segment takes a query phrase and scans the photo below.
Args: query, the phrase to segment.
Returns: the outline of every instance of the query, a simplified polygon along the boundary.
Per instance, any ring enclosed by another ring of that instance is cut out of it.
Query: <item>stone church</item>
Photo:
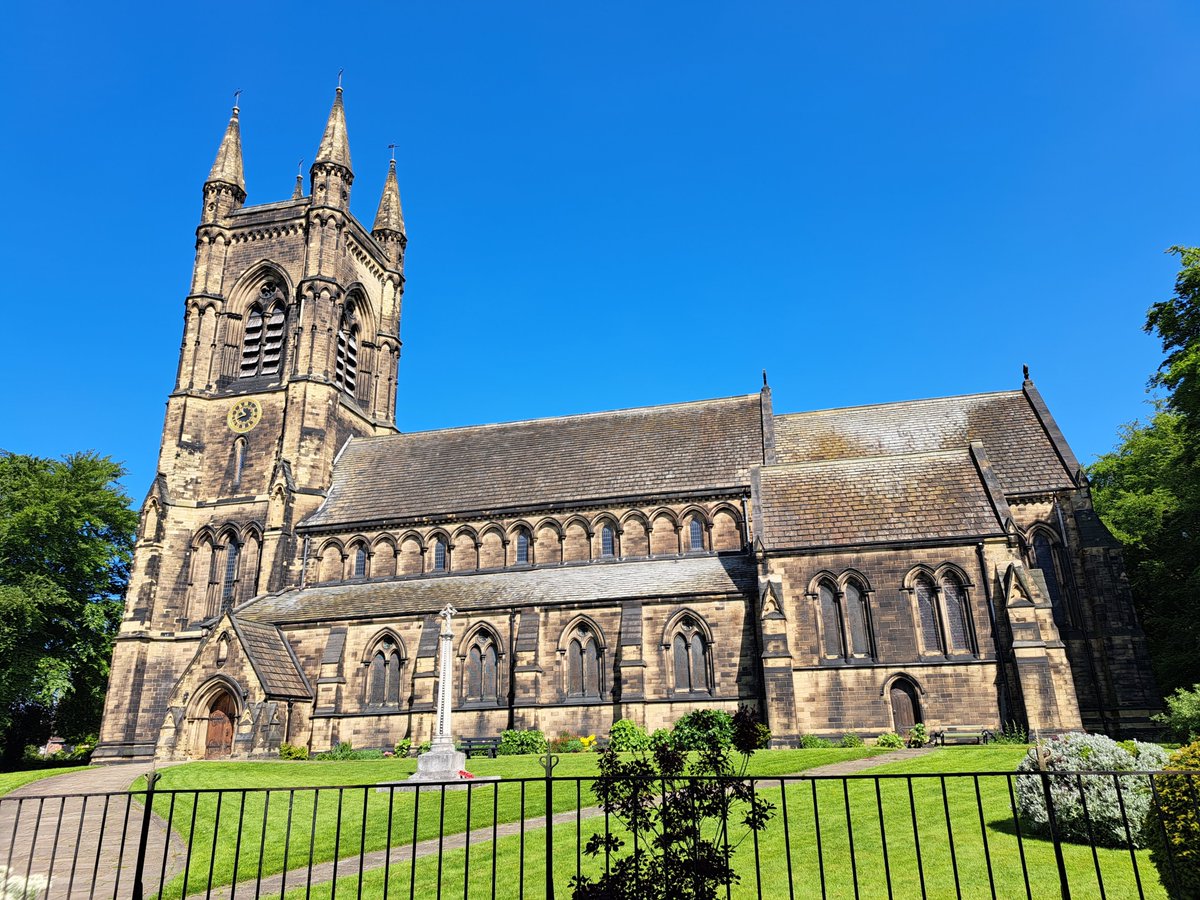
[[[1081,728],[1125,735],[1144,729],[1157,696],[1118,547],[1093,511],[1085,475],[1032,381],[1008,391],[812,412],[778,413],[769,387],[722,399],[415,433],[397,430],[396,404],[406,238],[394,161],[369,230],[348,209],[354,174],[339,87],[305,188],[299,176],[291,199],[247,207],[236,107],[204,188],[176,385],[168,398],[157,477],[146,496],[96,760],[271,756],[284,741],[321,751],[342,740],[364,749],[431,736],[436,680],[437,610],[455,606],[454,732],[483,738],[510,728],[602,735],[621,717],[655,730],[696,709],[757,705],[781,747],[807,734],[871,736],[912,726],[994,728],[1012,720],[1043,733]]]

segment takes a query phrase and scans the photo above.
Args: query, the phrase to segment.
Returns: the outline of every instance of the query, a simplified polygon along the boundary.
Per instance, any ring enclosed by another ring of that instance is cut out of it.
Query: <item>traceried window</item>
[[[914,588],[923,647],[926,653],[944,653],[945,649],[942,642],[938,619],[936,590],[932,581],[922,574],[916,579]]]
[[[697,518],[691,518],[689,526],[689,551],[700,551],[704,550],[704,530],[702,522]]]
[[[359,329],[349,312],[344,317],[337,334],[335,379],[338,386],[353,396],[356,391],[358,376]]]
[[[498,655],[496,638],[490,631],[480,630],[471,641],[466,654],[464,678],[464,700],[469,702],[484,703],[497,703],[499,699],[498,686]]]
[[[614,530],[611,526],[606,524],[602,527],[601,534],[601,556],[605,558],[610,558],[615,556],[615,534]]]
[[[708,646],[704,636],[695,620],[689,616],[685,616],[671,642],[674,673],[674,688],[676,692],[699,693],[711,693],[711,684],[709,674]]]
[[[432,570],[440,572],[447,570],[447,548],[445,543],[441,538],[434,540]]]
[[[237,584],[238,566],[240,555],[240,547],[231,536],[227,541],[225,549],[224,571],[222,579],[221,598],[221,604],[223,608],[232,604]]]
[[[359,543],[354,551],[353,578],[362,578],[366,576],[367,560],[368,556],[366,548]]]
[[[582,698],[600,698],[600,653],[598,644],[590,626],[580,625],[567,645],[567,693],[569,697]]]
[[[958,577],[951,573],[942,578],[941,586],[946,619],[948,643],[951,651],[970,651],[972,647],[972,631],[965,589]]]
[[[523,529],[518,532],[516,540],[515,563],[520,565],[529,564],[530,560],[529,556],[530,540],[528,532]]]
[[[1039,529],[1034,536],[1033,545],[1035,564],[1043,573],[1052,606],[1053,615],[1057,625],[1061,627],[1068,625],[1070,621],[1065,597],[1059,577],[1058,558],[1057,548],[1047,534]]]
[[[286,317],[283,294],[274,282],[266,282],[260,290],[260,298],[250,309],[246,319],[240,367],[240,377],[278,374],[281,368],[286,324]]]
[[[843,601],[849,627],[850,645],[849,649],[852,655],[861,657],[872,656],[872,646],[871,623],[866,594],[862,588],[855,580],[851,579],[846,582],[843,594]]]
[[[841,611],[841,605],[836,588],[831,582],[821,581],[818,590],[823,640],[823,653],[826,658],[844,657],[844,629]]]
[[[369,658],[366,697],[366,705],[372,707],[398,707],[400,700],[400,674],[401,660],[399,648],[391,636],[385,635],[378,643]]]

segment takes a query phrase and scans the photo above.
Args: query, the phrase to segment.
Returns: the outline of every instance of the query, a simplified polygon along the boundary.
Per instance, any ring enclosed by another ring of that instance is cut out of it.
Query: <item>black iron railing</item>
[[[155,775],[144,788],[124,793],[0,798],[0,891],[26,883],[32,898],[126,898],[409,897],[569,898],[574,878],[599,879],[629,852],[646,851],[646,834],[631,833],[620,818],[597,803],[592,791],[595,777],[552,777],[548,759],[546,777],[447,783],[193,790],[159,790]],[[740,878],[716,896],[733,897],[1102,897],[1164,897],[1157,866],[1175,865],[1171,840],[1160,842],[1166,856],[1152,863],[1145,847],[1155,829],[1165,837],[1163,779],[1177,804],[1181,789],[1200,821],[1200,773],[1104,772],[971,773],[736,778],[774,807],[770,819],[760,831],[743,826],[739,810],[730,807],[722,840]],[[651,821],[662,800],[660,782],[648,777],[643,786]],[[624,846],[586,852],[594,834],[618,836]],[[679,885],[671,896],[694,896],[699,885]]]

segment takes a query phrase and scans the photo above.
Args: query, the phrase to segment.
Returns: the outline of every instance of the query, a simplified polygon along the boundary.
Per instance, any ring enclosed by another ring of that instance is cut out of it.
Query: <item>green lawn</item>
[[[0,773],[0,796],[8,793],[27,784],[46,778],[65,773],[81,771],[90,767],[77,765],[76,766],[36,769]]]
[[[182,874],[165,887],[163,897],[177,897],[206,889],[211,874],[212,885],[229,884],[232,879],[243,880],[295,868],[387,847],[389,822],[394,846],[419,841],[467,829],[467,791],[425,790],[417,799],[411,790],[397,791],[392,797],[375,789],[378,782],[401,781],[415,769],[415,759],[364,761],[273,763],[197,763],[163,769],[154,808],[190,845],[186,893]],[[479,776],[497,775],[507,780],[499,784],[481,782],[471,789],[471,829],[542,816],[545,809],[545,784],[508,779],[541,779],[545,773],[535,756],[470,760],[470,769]],[[752,760],[751,773],[762,777],[796,772],[833,762],[872,756],[880,752],[864,748],[853,750],[796,750],[759,753]],[[596,774],[595,754],[563,754],[554,774],[559,777],[586,777]],[[586,782],[578,793],[570,782],[557,782],[553,811],[562,812],[592,803]]]
[[[741,880],[731,896],[803,897],[820,896],[822,887],[829,898],[856,897],[875,897],[895,895],[956,897],[956,884],[963,897],[989,896],[1025,898],[1027,877],[1031,896],[1058,896],[1058,872],[1051,842],[1025,834],[1018,843],[1006,776],[936,777],[941,774],[984,771],[1011,772],[1026,752],[1020,747],[948,748],[911,761],[879,765],[870,774],[913,774],[911,801],[906,778],[875,780],[803,780],[786,782],[786,823],[778,778],[760,782],[761,793],[777,805],[776,813],[766,831],[742,841],[735,852]],[[544,894],[544,829],[530,829],[527,834],[474,844],[469,858],[463,849],[418,860],[415,870],[403,862],[390,865],[387,887],[391,896],[491,896],[494,859],[498,896],[514,898]],[[1100,896],[1099,878],[1109,899],[1139,896],[1129,851],[1097,849],[1095,859],[1087,846],[1064,845],[1064,856],[1074,897]],[[569,896],[568,882],[578,864],[585,874],[599,875],[604,861],[577,860],[575,823],[555,825],[554,873],[559,896]],[[356,868],[346,867],[353,873],[338,879],[339,896],[383,896],[384,870],[367,870],[360,885]],[[1145,897],[1165,897],[1145,850],[1135,855]],[[331,885],[290,885],[287,899],[331,897]],[[603,817],[582,821],[580,843],[605,826]],[[774,770],[773,754],[762,754],[762,762]],[[406,809],[404,821],[411,830],[411,809]],[[411,841],[411,831],[402,833],[401,845]],[[475,800],[492,797],[490,787]],[[818,856],[816,832],[819,825],[821,852]],[[916,866],[918,839],[922,869]],[[887,839],[885,853],[880,824]]]

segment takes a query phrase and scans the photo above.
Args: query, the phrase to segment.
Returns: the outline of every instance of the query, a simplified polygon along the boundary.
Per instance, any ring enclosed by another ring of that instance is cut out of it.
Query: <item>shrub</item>
[[[862,738],[856,734],[852,733],[845,733],[839,742],[838,746],[844,749],[851,749],[865,746]]]
[[[1171,900],[1200,897],[1200,786],[1200,779],[1196,776],[1178,776],[1162,775],[1155,778],[1157,797],[1157,814],[1152,812],[1145,823],[1144,842],[1150,849],[1151,859],[1158,870],[1161,881]],[[1179,750],[1170,756],[1166,765],[1167,769],[1200,770],[1200,740]]]
[[[309,757],[309,747],[302,745],[295,745],[284,743],[279,747],[279,755],[282,760],[307,760]]]
[[[563,752],[572,753],[578,753],[583,752],[584,748],[582,741],[578,738],[572,738],[567,741],[563,747]]]
[[[877,747],[888,749],[900,749],[904,747],[904,741],[899,735],[893,732],[886,732],[878,736],[875,743]]]
[[[419,744],[416,751],[418,756],[423,755],[431,750],[431,740],[427,740]]]
[[[727,711],[714,709],[700,709],[687,714],[676,722],[673,731],[673,738],[676,749],[687,751],[699,751],[710,747],[717,748],[730,748],[733,736],[733,718]]]
[[[404,738],[398,741],[397,741],[394,747],[394,753],[396,757],[408,757],[410,754],[412,746],[412,742],[410,738]]]
[[[1070,841],[1089,842],[1111,847],[1127,847],[1131,836],[1134,846],[1142,846],[1142,826],[1151,804],[1151,791],[1147,780],[1139,777],[1120,777],[1120,797],[1111,775],[1085,775],[1070,777],[1050,775],[1050,791],[1060,838]],[[1129,741],[1134,753],[1103,735],[1070,733],[1052,738],[1041,745],[1046,758],[1046,772],[1067,773],[1092,770],[1116,772],[1159,769],[1166,761],[1166,752],[1156,745]],[[1017,778],[1016,791],[1021,821],[1035,833],[1049,834],[1048,819],[1041,777],[1023,775]],[[1038,772],[1038,747],[1033,747],[1018,768],[1019,772]],[[1122,801],[1126,816],[1121,814]]]
[[[372,749],[354,750],[350,742],[340,742],[330,750],[316,754],[315,759],[319,761],[338,761],[379,759],[384,758],[384,752],[380,749]]]
[[[621,719],[614,723],[610,731],[609,748],[616,752],[630,752],[647,749],[650,745],[650,739],[645,730],[629,719]]]
[[[502,732],[501,740],[497,748],[497,755],[517,755],[545,753],[548,747],[546,738],[540,730],[529,729],[527,730],[506,730]]]
[[[658,728],[649,736],[649,749],[656,751],[662,748],[669,748],[674,746],[674,735],[671,729],[665,728]]]
[[[1029,743],[1027,730],[1015,721],[1011,720],[1005,724],[1002,730],[993,734],[991,742],[1000,745],[1024,745]]]
[[[801,735],[799,743],[802,749],[828,749],[833,747],[832,741],[813,735]]]
[[[1173,738],[1183,743],[1200,741],[1200,684],[1195,684],[1190,691],[1180,687],[1170,696],[1165,699],[1167,710],[1152,717],[1155,722],[1164,726]]]
[[[929,741],[929,736],[926,726],[922,723],[916,723],[909,731],[907,737],[907,744],[911,747],[924,747]]]

